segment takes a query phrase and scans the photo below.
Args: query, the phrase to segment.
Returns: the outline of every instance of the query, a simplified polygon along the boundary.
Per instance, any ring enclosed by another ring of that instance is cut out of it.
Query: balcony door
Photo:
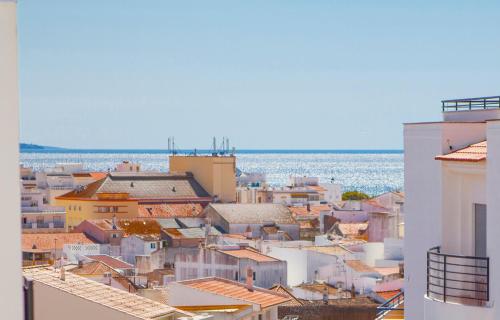
[[[487,240],[486,236],[487,234],[486,223],[487,225],[486,204],[474,204],[474,220],[475,226],[474,224],[475,238],[475,256],[480,257],[486,257],[487,253],[486,251],[487,247]]]

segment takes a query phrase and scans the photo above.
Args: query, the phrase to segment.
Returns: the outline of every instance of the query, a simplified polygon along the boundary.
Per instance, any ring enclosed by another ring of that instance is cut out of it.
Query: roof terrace
[[[500,96],[491,96],[487,97],[467,98],[447,100],[442,100],[442,112],[458,111],[481,110],[496,109],[500,109]]]

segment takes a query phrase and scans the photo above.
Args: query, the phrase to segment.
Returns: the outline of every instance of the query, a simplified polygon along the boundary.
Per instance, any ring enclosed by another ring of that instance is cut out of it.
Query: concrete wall
[[[212,196],[216,196],[223,202],[236,202],[236,157],[231,156],[169,156],[169,168],[171,173],[191,172],[198,183]]]
[[[246,282],[246,271],[249,266],[256,275],[254,282],[255,287],[269,288],[275,284],[287,284],[287,261],[265,262],[259,262],[249,259],[237,258],[212,249],[201,249],[196,251],[186,252],[177,254],[175,260],[175,269],[176,281],[192,279],[210,276],[215,276],[235,281]]]
[[[1,178],[0,191],[2,202],[2,208],[6,214],[3,217],[3,229],[0,235],[0,241],[6,245],[3,258],[6,262],[2,264],[2,272],[4,276],[3,289],[0,294],[0,307],[5,318],[16,320],[22,319],[22,307],[21,244],[19,169],[19,116],[17,58],[17,38],[16,1],[0,0],[0,126],[2,130],[0,137],[0,145],[2,149],[2,155],[0,159],[0,174]]]

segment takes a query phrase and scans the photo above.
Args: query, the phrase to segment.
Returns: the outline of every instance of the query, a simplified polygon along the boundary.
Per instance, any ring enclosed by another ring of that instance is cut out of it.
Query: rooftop
[[[227,221],[230,223],[239,224],[263,224],[271,222],[278,224],[296,224],[296,222],[292,215],[290,209],[283,205],[277,204],[267,204],[210,204],[208,208],[212,208]]]
[[[142,204],[138,206],[138,216],[148,218],[150,217],[155,218],[165,218],[188,217],[197,217],[203,212],[203,208],[200,204],[196,203],[197,204]]]
[[[346,260],[345,263],[347,266],[354,270],[358,272],[365,273],[378,273],[378,271],[359,260]]]
[[[120,194],[124,195],[128,195],[128,199],[145,200],[195,200],[202,198],[211,199],[209,195],[194,178],[192,174],[187,173],[183,174],[173,174],[154,172],[115,172],[102,179],[89,184],[81,189],[76,189],[57,198],[62,199],[88,199],[99,200],[98,195]]]
[[[266,255],[265,255],[261,253],[256,250],[249,248],[244,248],[240,249],[219,249],[219,251],[224,253],[225,254],[238,258],[244,258],[256,261],[257,262],[272,262],[281,261],[277,259]]]
[[[95,261],[99,261],[104,263],[114,269],[132,269],[135,267],[134,266],[128,263],[116,258],[112,257],[108,255],[91,255],[86,257]]]
[[[483,141],[478,143],[472,144],[467,147],[450,153],[445,155],[440,155],[435,157],[436,160],[453,161],[480,162],[479,161],[486,160],[487,156],[487,141]]]
[[[486,97],[468,98],[446,100],[442,100],[442,112],[458,111],[477,110],[500,109],[500,96],[490,96]]]
[[[304,247],[304,249],[330,255],[342,255],[351,254],[352,252],[342,246],[338,245],[335,245],[331,246],[312,246]]]
[[[315,215],[319,216],[319,214],[323,211],[330,211],[333,209],[328,205],[313,205],[309,206],[309,211],[307,206],[299,206],[301,207],[295,206],[290,206],[289,208],[295,216],[300,216]]]
[[[167,305],[163,304],[99,283],[71,273],[66,273],[64,281],[60,279],[59,272],[54,272],[53,269],[46,267],[36,267],[32,268],[23,268],[23,275],[35,281],[79,297],[94,303],[105,306],[118,311],[146,320],[168,315],[182,312]]]
[[[29,233],[25,234],[22,234],[22,251],[28,251],[34,248],[34,247],[39,250],[53,250],[55,246],[57,250],[63,249],[64,244],[93,244],[94,242],[83,233]]]
[[[258,304],[263,309],[272,306],[288,302],[291,298],[283,294],[270,290],[254,287],[253,290],[249,290],[244,284],[229,280],[215,277],[211,277],[207,278],[203,278],[183,281],[178,282],[181,284],[198,290],[241,300],[247,301],[253,304]]]
[[[205,238],[205,229],[200,227],[196,227],[198,228],[184,228],[186,229],[178,228],[171,228],[163,229],[164,232],[174,239],[201,239]],[[211,227],[209,235],[221,235],[221,234],[215,227]]]

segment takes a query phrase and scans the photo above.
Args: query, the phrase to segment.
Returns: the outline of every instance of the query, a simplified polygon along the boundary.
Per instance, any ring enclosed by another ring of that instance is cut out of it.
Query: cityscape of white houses
[[[183,173],[177,170],[175,174],[141,171],[141,164],[123,161],[111,172],[89,172],[80,164],[62,164],[41,173],[21,165],[21,187],[23,238],[23,265],[31,272],[44,272],[44,265],[51,265],[88,280],[174,307],[192,317],[203,319],[278,319],[299,314],[302,318],[321,319],[327,314],[335,314],[350,304],[360,305],[353,309],[363,319],[373,319],[378,311],[377,306],[403,293],[404,192],[389,192],[363,200],[341,200],[341,186],[331,181],[322,184],[316,177],[291,177],[287,187],[268,187],[264,175],[241,174],[233,188],[235,201],[224,201],[213,192],[209,174],[213,168],[211,161],[221,157],[235,165],[236,157],[216,154],[199,162],[191,156],[174,155],[176,166],[184,168],[192,164],[206,166],[205,171]],[[175,292],[197,296],[193,300],[177,299]],[[241,291],[241,298],[227,295],[224,290]],[[225,199],[234,199],[225,187]],[[221,185],[233,185],[231,177]],[[66,225],[69,218],[72,222],[71,229]],[[223,181],[225,176],[212,176]],[[272,302],[260,301],[264,297]]]

